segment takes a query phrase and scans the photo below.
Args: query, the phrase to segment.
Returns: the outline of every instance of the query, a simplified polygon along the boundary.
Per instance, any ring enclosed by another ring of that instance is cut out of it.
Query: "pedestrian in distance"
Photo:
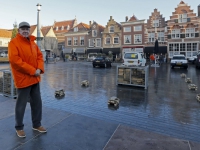
[[[48,63],[48,56],[49,58],[48,53],[46,53],[46,58],[45,56],[46,60],[47,65]]]
[[[10,41],[8,48],[9,59],[11,70],[14,80],[15,87],[17,88],[17,95],[18,93],[15,109],[15,126],[16,132],[19,137],[27,137],[23,129],[24,127],[23,121],[26,105],[29,98],[30,100],[31,111],[32,121],[32,129],[44,133],[48,131],[41,125],[42,115],[42,102],[40,92],[40,88],[39,83],[41,79],[39,75],[44,73],[44,62],[42,53],[34,41],[36,38],[30,34],[30,27],[29,23],[25,22],[21,22],[18,29],[18,33],[15,38]]]

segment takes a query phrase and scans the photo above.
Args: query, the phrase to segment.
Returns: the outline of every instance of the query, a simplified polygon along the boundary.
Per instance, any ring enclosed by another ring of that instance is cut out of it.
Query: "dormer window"
[[[67,30],[71,29],[70,28],[69,24],[67,27]]]
[[[74,32],[78,32],[78,27],[75,27],[74,30]]]
[[[63,27],[62,25],[61,30],[64,30],[64,26]]]
[[[56,31],[58,31],[58,25],[56,28]]]

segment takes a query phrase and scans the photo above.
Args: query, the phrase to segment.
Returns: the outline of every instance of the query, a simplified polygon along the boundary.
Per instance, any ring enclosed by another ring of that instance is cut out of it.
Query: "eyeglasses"
[[[23,30],[21,31],[26,31],[24,30],[30,31],[30,28],[24,27],[19,29]]]

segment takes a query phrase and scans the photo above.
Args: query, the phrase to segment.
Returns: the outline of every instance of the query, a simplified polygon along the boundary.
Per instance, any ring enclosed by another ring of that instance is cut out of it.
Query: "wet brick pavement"
[[[110,131],[109,134],[103,133],[98,135],[109,139],[108,135],[114,132],[111,125],[115,131],[117,124],[120,124],[119,129],[123,131],[122,126],[126,126],[133,127],[142,131],[149,131],[156,134],[157,133],[189,141],[200,142],[199,138],[200,134],[199,125],[200,127],[200,104],[196,100],[196,94],[200,93],[199,89],[196,91],[190,91],[187,86],[188,85],[180,75],[182,72],[192,79],[193,83],[200,87],[200,70],[196,70],[194,65],[190,65],[188,70],[176,68],[172,70],[168,64],[163,64],[160,68],[149,67],[149,84],[148,89],[128,86],[116,86],[116,64],[113,64],[113,68],[93,68],[90,62],[57,62],[59,63],[45,65],[46,74],[42,75],[41,92],[45,112],[44,115],[44,125],[51,126],[59,120],[67,117],[73,114],[69,119],[77,125],[76,120],[73,120],[74,116],[80,122],[88,122],[88,125],[92,124],[92,129],[99,124],[105,127],[107,132]],[[118,109],[113,109],[112,107],[108,107],[107,100],[112,96],[117,96],[120,100],[120,104]],[[7,114],[6,112],[12,111],[4,109],[3,113],[0,116],[7,123],[14,119],[13,117],[13,113]],[[66,96],[61,99],[56,99],[54,96],[54,91],[60,89],[64,89]],[[48,124],[49,121],[47,116],[53,110],[62,111],[61,115],[51,114],[55,119],[52,123]],[[89,80],[90,84],[88,88],[81,87],[81,80]],[[10,102],[0,99],[3,104],[8,103],[14,110],[14,102]],[[98,119],[96,124],[92,122],[89,118]],[[8,68],[8,65],[0,65],[0,68]],[[102,130],[100,127],[90,131]],[[69,122],[64,122],[64,125],[69,126]],[[100,148],[98,144],[92,149]],[[107,123],[98,122],[98,120],[106,121]],[[79,116],[79,115],[85,116],[83,120]],[[45,140],[40,135],[38,139]],[[108,143],[107,148],[113,146]],[[73,145],[78,145],[75,141]],[[113,137],[114,141],[116,138],[114,135]],[[22,148],[26,149],[27,145]],[[57,127],[57,131],[61,132]],[[28,147],[31,145],[30,142]],[[34,145],[34,140],[32,144]]]
[[[200,137],[199,139],[200,132],[199,128],[200,124],[200,103],[197,102],[195,97],[199,90],[195,91],[190,91],[187,86],[183,78],[179,77],[181,73],[184,73],[191,78],[193,83],[200,87],[200,77],[199,79],[200,70],[195,69],[194,65],[191,65],[188,70],[176,68],[172,70],[168,64],[164,64],[158,68],[150,67],[149,74],[149,85],[147,90],[140,88],[125,86],[116,86],[116,64],[111,68],[93,68],[90,62],[68,62],[64,63],[58,62],[60,63],[46,65],[46,73],[43,77],[41,85],[42,97],[45,106],[77,114],[85,115],[86,116],[132,126],[144,130],[156,132],[178,138],[200,142]],[[120,107],[115,111],[107,106],[107,100],[112,96],[117,96],[120,100]],[[62,99],[59,100],[54,97],[54,91],[60,89],[64,89],[66,96]],[[81,87],[81,81],[89,79],[90,86],[86,88]]]

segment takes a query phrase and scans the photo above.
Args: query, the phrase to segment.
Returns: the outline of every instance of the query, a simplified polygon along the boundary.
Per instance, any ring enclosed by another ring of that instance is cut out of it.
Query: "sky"
[[[32,25],[37,25],[37,3],[41,3],[40,20],[40,24],[43,26],[53,25],[54,21],[58,21],[71,20],[76,18],[78,23],[82,22],[88,24],[89,24],[89,21],[95,21],[101,25],[106,26],[111,16],[113,16],[113,19],[119,23],[125,21],[125,17],[127,16],[130,18],[134,14],[139,20],[143,20],[143,19],[147,20],[156,7],[167,21],[181,0],[164,0],[166,1],[160,0],[101,0],[97,1],[93,0],[48,0],[36,0],[38,1],[32,0],[1,0],[0,3],[0,19],[1,17],[0,26],[1,29],[12,29],[16,20],[17,24],[23,21],[27,21]],[[200,0],[184,0],[184,2],[188,4],[195,13],[197,13],[197,7],[200,3]]]

